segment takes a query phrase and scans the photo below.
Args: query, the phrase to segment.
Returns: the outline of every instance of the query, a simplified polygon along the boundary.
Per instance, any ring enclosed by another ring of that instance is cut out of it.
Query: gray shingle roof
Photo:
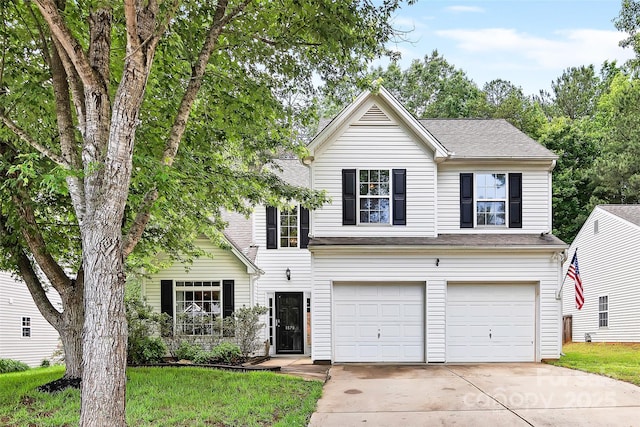
[[[599,207],[606,211],[610,213],[634,224],[640,226],[640,205],[637,204],[633,205],[599,205]]]
[[[552,235],[548,234],[442,234],[437,237],[320,237],[311,239],[308,247],[331,246],[401,246],[424,247],[448,247],[471,248],[486,248],[490,247],[501,248],[526,247],[546,247],[556,249],[563,249],[568,246],[563,241]]]
[[[229,223],[224,231],[225,236],[236,249],[244,254],[251,262],[255,263],[257,251],[257,246],[252,245],[252,222],[251,218],[247,218],[243,215],[235,212],[223,211],[221,215],[224,221]]]
[[[556,155],[503,119],[420,119],[420,123],[442,144],[450,151],[454,153],[454,158],[519,158],[556,159]]]
[[[274,162],[281,170],[274,169],[274,172],[288,184],[300,187],[310,187],[309,169],[301,163],[300,159],[294,158],[281,159],[283,158],[274,160]]]

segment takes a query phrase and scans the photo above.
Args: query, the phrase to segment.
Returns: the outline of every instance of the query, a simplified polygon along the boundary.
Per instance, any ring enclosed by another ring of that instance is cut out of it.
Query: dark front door
[[[303,293],[276,293],[276,353],[283,354],[304,354],[303,345]]]

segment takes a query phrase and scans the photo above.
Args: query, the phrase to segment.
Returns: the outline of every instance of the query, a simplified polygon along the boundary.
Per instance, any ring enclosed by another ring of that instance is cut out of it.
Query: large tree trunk
[[[85,323],[83,331],[83,354],[84,355],[80,426],[125,426],[125,384],[127,328],[124,305],[125,277],[121,252],[121,234],[120,225],[113,219],[100,221],[95,220],[86,224],[83,234],[83,242],[85,274]]]
[[[68,287],[68,291],[63,293],[61,297],[64,309],[61,315],[62,321],[58,330],[65,353],[65,378],[82,378],[83,367],[82,332],[84,324],[83,280],[81,271],[73,286]]]

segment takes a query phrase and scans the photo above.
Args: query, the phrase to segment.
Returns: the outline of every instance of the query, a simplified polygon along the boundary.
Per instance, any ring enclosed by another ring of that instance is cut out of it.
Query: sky
[[[435,49],[451,64],[462,70],[481,88],[486,82],[500,78],[521,87],[526,95],[537,94],[541,88],[550,92],[552,81],[559,77],[566,68],[592,64],[598,69],[605,60],[623,63],[634,55],[630,48],[624,49],[618,46],[619,41],[624,38],[624,34],[616,30],[613,21],[620,13],[621,1],[616,0],[419,0],[415,5],[404,5],[395,15],[393,21],[394,28],[409,32],[389,46],[402,53],[400,64],[404,70],[415,59],[421,60]]]

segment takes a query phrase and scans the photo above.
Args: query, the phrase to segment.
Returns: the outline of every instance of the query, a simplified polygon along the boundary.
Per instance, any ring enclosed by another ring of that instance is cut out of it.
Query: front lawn
[[[563,346],[563,351],[564,355],[557,361],[550,362],[554,365],[566,367],[607,376],[634,384],[640,386],[640,343],[568,343]]]
[[[320,381],[305,381],[298,378],[266,372],[241,373],[194,367],[128,368],[127,373],[127,424],[135,426],[306,426],[323,389]],[[35,391],[35,387],[61,377],[64,371],[62,367],[53,367],[0,375],[0,425],[18,426],[73,426],[79,423],[80,390],[68,390],[52,394]]]

